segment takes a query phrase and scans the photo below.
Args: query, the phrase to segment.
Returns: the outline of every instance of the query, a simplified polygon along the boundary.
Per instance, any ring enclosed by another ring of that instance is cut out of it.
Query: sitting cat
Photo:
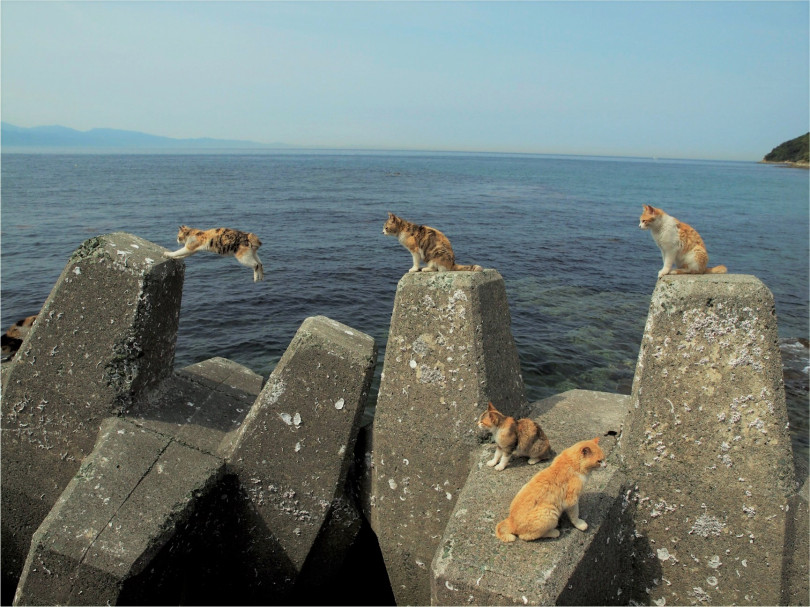
[[[12,359],[19,349],[26,335],[27,335],[37,318],[37,315],[31,315],[14,323],[0,338],[2,349],[2,359]]]
[[[708,256],[704,243],[697,231],[687,224],[679,221],[662,210],[648,205],[643,205],[643,212],[640,217],[639,228],[644,229],[650,229],[655,242],[661,250],[663,259],[663,267],[658,273],[658,279],[670,273],[677,274],[727,273],[727,268],[723,265],[707,268]],[[674,264],[676,269],[672,270]]]
[[[502,541],[511,542],[518,538],[528,541],[546,537],[553,538],[560,536],[560,531],[556,528],[562,513],[566,512],[574,526],[583,532],[588,528],[588,524],[579,518],[579,506],[578,501],[585,481],[590,471],[599,466],[604,466],[604,454],[598,445],[599,437],[592,440],[582,441],[562,451],[552,462],[549,467],[539,472],[522,487],[511,503],[509,516],[496,525],[495,535]]]
[[[548,439],[540,426],[531,419],[523,418],[516,421],[513,417],[507,416],[501,413],[489,401],[487,411],[481,414],[478,420],[478,427],[489,431],[493,434],[496,444],[495,453],[493,459],[487,462],[487,466],[495,466],[495,470],[503,470],[513,455],[519,457],[529,457],[528,463],[532,465],[542,460],[550,458],[551,450]]]
[[[253,268],[254,274],[254,283],[263,280],[263,266],[256,252],[262,243],[255,234],[222,227],[203,231],[185,226],[181,226],[178,233],[177,242],[184,245],[182,249],[172,252],[166,252],[165,256],[177,259],[183,259],[200,250],[210,251],[225,256],[233,255],[242,264]]]
[[[420,261],[424,261],[427,265],[421,271],[483,271],[480,265],[456,265],[454,253],[448,238],[441,232],[431,227],[415,224],[400,218],[389,212],[389,216],[383,228],[383,234],[396,236],[401,244],[411,252],[413,259],[413,265],[409,272],[415,272],[420,271]]]

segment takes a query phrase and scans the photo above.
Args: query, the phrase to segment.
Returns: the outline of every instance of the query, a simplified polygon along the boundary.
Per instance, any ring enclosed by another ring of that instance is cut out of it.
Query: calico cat
[[[421,271],[482,271],[483,267],[476,265],[457,265],[452,247],[447,237],[439,230],[426,226],[416,224],[400,218],[389,212],[387,220],[383,228],[383,235],[395,235],[401,244],[411,252],[413,259],[413,265],[409,272],[420,272],[420,262],[424,261],[427,265]]]
[[[256,252],[262,243],[255,234],[222,227],[203,231],[185,226],[181,226],[178,233],[177,242],[184,245],[182,249],[172,252],[166,252],[165,256],[177,259],[183,259],[193,254],[199,250],[210,251],[225,256],[233,255],[242,264],[253,268],[254,274],[254,283],[263,280],[263,266]]]
[[[37,319],[37,315],[31,315],[14,323],[0,338],[2,349],[2,359],[12,359],[21,346],[24,339]]]
[[[662,210],[648,205],[643,205],[643,212],[640,217],[639,228],[644,229],[650,229],[652,235],[662,254],[664,265],[658,273],[658,278],[671,273],[676,274],[686,274],[727,273],[727,268],[723,265],[707,268],[708,256],[704,243],[697,231],[687,224],[679,221]]]
[[[552,462],[549,467],[539,472],[522,487],[511,503],[509,516],[496,525],[495,535],[502,541],[511,542],[518,538],[528,541],[546,537],[553,538],[560,536],[560,531],[556,528],[562,513],[566,512],[574,526],[583,532],[588,528],[588,524],[579,518],[579,506],[578,501],[588,474],[595,468],[604,465],[604,454],[598,444],[599,437],[592,440],[581,441],[561,452]]]
[[[548,439],[540,426],[531,419],[523,418],[516,421],[515,418],[502,414],[489,401],[487,411],[481,414],[477,422],[478,427],[489,431],[493,434],[496,445],[494,457],[487,462],[487,466],[495,466],[495,470],[503,470],[513,456],[529,458],[528,463],[532,465],[550,457],[551,451]]]

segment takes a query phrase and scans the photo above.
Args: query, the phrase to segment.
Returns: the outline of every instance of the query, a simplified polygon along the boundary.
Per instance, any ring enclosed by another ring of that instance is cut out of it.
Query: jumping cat
[[[210,251],[225,256],[233,255],[240,263],[253,269],[255,283],[264,279],[263,266],[256,252],[262,243],[255,234],[222,227],[203,231],[185,226],[181,226],[178,233],[177,242],[184,245],[182,249],[172,252],[166,252],[165,256],[177,259],[183,259],[193,254],[199,250]]]
[[[496,525],[495,535],[502,541],[511,542],[518,538],[527,541],[543,538],[555,538],[561,535],[557,525],[562,513],[566,512],[574,526],[584,532],[589,525],[579,517],[579,506],[578,501],[586,479],[591,470],[604,465],[604,453],[598,445],[599,437],[592,440],[581,441],[561,452],[552,462],[549,467],[539,472],[522,487],[511,503],[509,516]]]
[[[37,315],[31,315],[14,323],[0,338],[2,349],[2,355],[3,359],[12,359],[19,349],[24,339],[37,319]]]
[[[550,457],[551,449],[548,439],[540,426],[531,419],[523,418],[516,421],[515,418],[502,414],[489,401],[487,411],[480,415],[477,424],[479,428],[485,429],[493,434],[496,445],[494,457],[486,464],[500,471],[506,467],[512,456],[529,458],[528,463],[532,465]]]
[[[676,274],[684,274],[727,273],[727,268],[723,265],[707,268],[708,256],[704,243],[697,231],[687,224],[679,221],[662,210],[648,205],[643,205],[643,212],[640,217],[639,228],[644,229],[650,229],[653,238],[661,251],[664,265],[658,273],[658,278],[671,273]]]
[[[383,234],[396,236],[401,244],[411,252],[413,259],[413,265],[409,272],[420,272],[420,262],[424,261],[427,265],[421,271],[482,271],[483,267],[476,265],[457,265],[452,247],[447,237],[439,230],[426,226],[416,224],[400,218],[389,212],[387,220],[383,228]]]

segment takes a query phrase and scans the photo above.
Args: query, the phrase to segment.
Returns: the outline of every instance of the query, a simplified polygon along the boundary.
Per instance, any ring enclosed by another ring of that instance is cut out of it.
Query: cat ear
[[[586,457],[591,454],[591,450],[589,447],[585,446],[586,447],[583,447],[581,451],[582,455]]]
[[[393,213],[389,212],[388,213],[389,218],[392,218],[396,216]]]
[[[494,411],[495,409],[495,408],[492,403],[493,402],[489,402],[488,405],[488,411]]]
[[[597,438],[593,439],[593,442],[598,444],[600,437],[595,437]]]

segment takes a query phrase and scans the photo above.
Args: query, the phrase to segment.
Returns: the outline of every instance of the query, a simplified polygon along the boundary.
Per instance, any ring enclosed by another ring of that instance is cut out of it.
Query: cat
[[[687,224],[679,221],[662,210],[648,205],[643,205],[643,212],[640,217],[639,228],[644,229],[650,229],[652,236],[662,253],[664,267],[658,272],[658,278],[668,274],[699,274],[714,273],[719,274],[727,272],[727,268],[723,265],[707,268],[708,256],[704,243],[697,231]]]
[[[21,346],[25,337],[30,330],[37,318],[37,315],[31,315],[14,323],[0,338],[3,359],[12,359]]]
[[[416,224],[400,218],[389,212],[389,216],[383,227],[383,235],[395,235],[401,244],[411,252],[413,259],[413,265],[409,272],[420,272],[420,261],[424,261],[426,265],[421,271],[482,271],[483,267],[476,265],[457,265],[452,247],[447,237],[439,230],[426,226]]]
[[[544,459],[549,459],[551,452],[549,441],[541,427],[531,419],[523,418],[516,421],[515,418],[502,414],[489,401],[487,411],[480,415],[477,424],[479,428],[485,429],[493,434],[496,445],[494,457],[486,464],[500,471],[506,467],[512,456],[529,458],[528,462],[531,466]]]
[[[263,266],[256,252],[262,243],[255,234],[223,227],[206,230],[200,230],[184,226],[180,227],[177,238],[177,242],[184,245],[182,249],[172,252],[165,252],[165,256],[176,259],[183,259],[200,250],[210,251],[225,256],[233,255],[242,264],[253,268],[255,283],[264,279]]]
[[[588,474],[594,469],[604,465],[604,454],[598,443],[598,437],[591,440],[581,441],[561,452],[552,462],[549,467],[535,474],[520,490],[511,502],[509,516],[496,525],[495,535],[502,541],[511,542],[518,538],[527,541],[543,538],[555,538],[561,535],[557,525],[562,513],[566,512],[574,526],[584,532],[589,525],[579,517],[579,498]]]

